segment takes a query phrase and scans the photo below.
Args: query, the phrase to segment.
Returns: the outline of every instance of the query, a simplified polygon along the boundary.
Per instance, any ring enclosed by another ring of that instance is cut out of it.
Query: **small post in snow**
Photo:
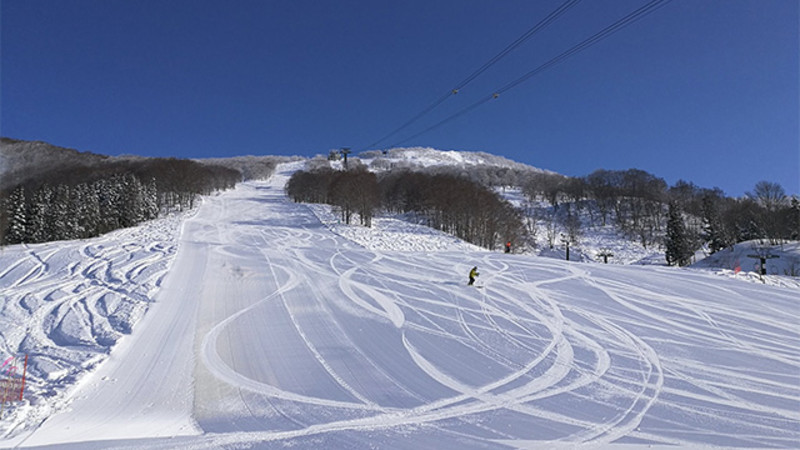
[[[759,259],[760,263],[759,270],[759,275],[762,282],[766,282],[762,277],[767,274],[765,265],[767,259],[779,258],[779,255],[772,254],[769,247],[763,244],[760,246],[754,245],[753,248],[755,254],[746,255],[752,258]]]
[[[561,234],[561,239],[566,248],[566,260],[569,261],[570,259],[570,247],[569,249],[570,244],[570,240],[563,234]]]
[[[597,256],[603,258],[603,261],[606,265],[608,262],[608,258],[615,256],[609,251],[611,250],[604,249],[599,252]]]
[[[767,274],[765,265],[767,259],[779,258],[779,255],[765,254],[767,255],[747,255],[748,257],[755,258],[760,260],[759,273],[760,277],[764,282],[763,276]]]

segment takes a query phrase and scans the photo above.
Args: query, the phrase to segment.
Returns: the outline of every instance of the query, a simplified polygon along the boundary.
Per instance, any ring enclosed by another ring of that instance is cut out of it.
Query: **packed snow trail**
[[[735,285],[737,291],[720,291],[728,282],[686,271],[577,265],[520,256],[458,250],[427,253],[368,250],[329,232],[307,206],[289,202],[282,189],[287,172],[267,184],[243,186],[235,195],[220,196],[218,210],[236,212],[227,220],[220,216],[204,228],[219,244],[208,258],[214,282],[205,289],[198,324],[195,418],[205,431],[219,433],[218,444],[257,441],[282,447],[288,440],[327,447],[384,445],[484,447],[516,442],[609,444],[613,442],[693,445],[699,443],[792,446],[798,435],[800,389],[796,383],[798,330],[786,317],[752,307],[765,297],[780,310],[791,311],[796,292]],[[679,417],[688,414],[711,424],[704,430],[737,429],[729,435],[700,432]],[[481,267],[484,291],[465,287],[465,273],[475,264]],[[743,330],[736,322],[749,317],[767,327]],[[746,382],[736,382],[735,374],[747,375]],[[765,346],[760,332],[771,330]]]
[[[193,283],[184,283],[186,276],[194,271],[202,272],[201,261],[190,259],[191,253],[185,250],[193,245],[183,240],[172,271],[160,285],[155,301],[148,309],[145,319],[137,323],[133,339],[122,339],[99,369],[82,380],[70,397],[67,409],[47,419],[35,433],[21,442],[24,446],[50,445],[59,443],[129,439],[148,437],[194,435],[201,433],[191,415],[193,393],[192,388],[193,347],[197,302],[191,298],[198,294]],[[128,273],[139,270],[133,267]]]
[[[755,285],[685,270],[578,264],[534,257],[477,251],[440,235],[405,233],[402,240],[437,240],[436,251],[402,252],[381,237],[384,249],[363,246],[336,233],[320,207],[290,203],[282,189],[295,165],[283,165],[271,181],[244,183],[232,191],[206,198],[195,216],[185,222],[176,259],[155,304],[140,325],[78,393],[70,411],[47,420],[23,445],[101,440],[97,445],[133,448],[299,447],[308,448],[549,448],[580,445],[704,445],[793,448],[800,439],[800,333],[796,320],[798,291]],[[466,273],[477,264],[484,289],[466,287]],[[108,379],[125,389],[103,389]],[[45,269],[30,268],[30,279]],[[130,431],[118,428],[130,420]]]
[[[104,439],[110,429],[110,436],[174,435],[191,428],[190,410],[184,405],[184,418],[175,415],[173,407],[161,404],[169,395],[158,390],[179,380],[145,386],[137,383],[146,376],[155,376],[168,367],[140,354],[128,355],[127,347],[147,345],[145,341],[129,336],[134,325],[138,336],[142,330],[155,328],[158,323],[136,325],[146,310],[156,311],[156,315],[169,306],[153,303],[154,294],[162,289],[165,276],[175,253],[182,215],[175,215],[141,226],[116,231],[95,239],[0,247],[0,298],[2,305],[0,316],[0,338],[4,354],[29,355],[24,402],[7,405],[0,423],[3,437],[14,437],[7,441],[0,441],[0,447],[24,441],[42,422],[46,424],[31,442],[63,442],[71,440]],[[135,396],[129,394],[143,390],[159,394],[159,401],[149,406],[143,403],[135,405]],[[78,433],[47,432],[60,421],[88,426]],[[159,423],[128,421],[137,409],[139,416],[166,418]],[[118,428],[91,425],[99,423],[113,424],[119,412],[123,412],[125,428]],[[125,367],[126,377],[107,376],[116,367]],[[85,398],[91,398],[88,409],[79,407]],[[52,415],[58,410],[67,410],[68,414]],[[149,355],[154,356],[159,349],[157,345]],[[108,358],[108,351],[114,347],[113,357]]]

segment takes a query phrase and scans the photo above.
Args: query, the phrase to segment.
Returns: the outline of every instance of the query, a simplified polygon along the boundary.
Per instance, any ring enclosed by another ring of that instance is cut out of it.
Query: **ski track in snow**
[[[174,300],[197,308],[192,416],[200,435],[135,441],[110,433],[103,445],[131,448],[214,448],[223,446],[298,447],[549,448],[562,446],[661,445],[795,448],[800,439],[800,333],[796,320],[797,290],[744,283],[702,273],[659,268],[578,264],[541,258],[485,252],[430,231],[416,233],[386,219],[382,225],[404,239],[394,243],[385,234],[339,225],[324,206],[292,204],[283,193],[283,184],[298,164],[288,164],[269,182],[250,182],[206,201],[183,227],[177,261],[193,261],[193,266],[176,264],[168,280]],[[176,251],[172,242],[125,241],[113,246],[104,241],[71,248],[83,261],[70,266],[50,263],[60,255],[26,248],[0,274],[0,284],[18,304],[32,291],[58,301],[33,310],[30,332],[44,344],[55,345],[42,325],[67,316],[92,321],[102,318],[107,294],[142,306],[165,275],[163,261]],[[480,266],[482,290],[466,286],[465,275],[474,264]],[[74,277],[54,278],[51,267],[67,267]]]
[[[0,431],[5,437],[17,435],[56,412],[67,408],[74,398],[77,387],[86,382],[87,375],[108,357],[110,351],[120,339],[131,333],[135,324],[146,311],[168,268],[176,248],[177,227],[182,219],[171,217],[134,228],[119,230],[102,237],[90,240],[16,246],[0,250],[0,291],[3,302],[3,311],[0,320],[3,354],[28,354],[25,402],[6,406],[0,426]]]
[[[699,371],[702,362],[670,358],[666,368],[660,352],[647,341],[662,342],[678,331],[693,344],[731,345],[746,355],[753,354],[797,367],[796,351],[789,350],[789,359],[728,330],[730,324],[720,322],[720,308],[709,308],[702,299],[641,288],[635,283],[600,282],[582,266],[560,264],[494,254],[471,254],[469,263],[455,263],[466,256],[463,247],[438,252],[433,244],[425,255],[375,250],[377,239],[362,239],[363,249],[304,230],[288,238],[286,230],[259,229],[260,248],[269,264],[290,272],[293,284],[260,301],[282,303],[288,330],[300,339],[317,374],[311,380],[327,379],[338,388],[327,396],[305,396],[313,387],[295,383],[290,391],[276,378],[266,391],[263,384],[231,383],[253,393],[301,403],[284,407],[303,419],[306,426],[288,430],[254,430],[217,437],[214,442],[221,444],[255,441],[272,442],[326,436],[374,435],[379,430],[412,426],[478,446],[517,442],[604,444],[623,441],[689,445],[706,442],[690,428],[663,431],[663,421],[651,431],[641,427],[665,391],[671,399],[661,407],[677,415],[690,411],[711,421],[709,404],[736,411],[731,416],[713,418],[729,427],[753,428],[767,434],[770,445],[792,446],[799,417],[789,409],[771,407],[736,394],[726,378],[704,381],[714,370]],[[388,348],[406,371],[416,374],[413,380],[381,367],[382,356],[353,330],[363,321],[383,329],[379,339],[394,341]],[[467,289],[459,276],[479,257],[486,285],[484,291]],[[616,316],[602,317],[590,306],[599,300],[618,304],[631,319],[620,324]],[[215,342],[205,341],[202,354],[215,356],[211,370],[236,373],[236,368],[222,363]],[[353,233],[325,216],[324,207],[312,206],[313,212],[332,231],[345,235]],[[764,445],[756,431],[729,438],[741,445]],[[628,325],[642,319],[659,325],[649,335],[631,331]],[[797,400],[798,388],[790,383],[769,384],[784,391],[789,404]],[[770,339],[798,339],[789,321]],[[754,426],[749,415],[755,411],[774,420],[774,426]],[[514,423],[525,422],[526,427],[511,434],[503,428],[505,415]],[[669,380],[688,381],[694,382],[688,390],[669,386]],[[330,321],[321,332],[317,312]],[[315,289],[316,282],[329,277],[324,288]],[[404,243],[412,251],[425,243]],[[588,294],[593,298],[577,302],[575,296]],[[301,215],[305,205],[294,205],[295,214]],[[452,360],[451,352],[466,360],[461,363]],[[421,376],[428,380],[424,386],[415,386]],[[328,349],[347,349],[346,356]],[[357,417],[330,420],[345,415]]]

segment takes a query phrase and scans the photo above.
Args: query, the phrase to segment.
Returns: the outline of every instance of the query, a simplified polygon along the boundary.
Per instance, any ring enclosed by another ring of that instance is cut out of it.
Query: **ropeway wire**
[[[499,95],[519,85],[538,74],[561,62],[571,56],[593,45],[669,3],[672,0],[651,0],[650,2],[620,19],[602,30],[520,77],[508,83],[499,89],[427,128],[411,136],[392,144],[388,148],[393,148],[441,126],[471,111],[481,105],[499,97]]]
[[[498,95],[513,88],[541,72],[557,64],[567,58],[593,45],[660,8],[672,0],[653,0],[592,36],[519,78],[509,83],[496,91],[493,95]]]
[[[525,33],[471,74],[454,88],[453,91],[457,92],[476,78],[486,70],[519,46],[539,31],[543,29],[582,0],[568,0]]]
[[[373,147],[406,128],[437,107],[452,96],[455,95],[462,89],[484,72],[518,47],[527,40],[553,22],[571,8],[582,0],[566,0],[566,1],[518,38],[459,83],[452,89],[443,95],[417,114],[397,128],[362,149],[365,150]]]

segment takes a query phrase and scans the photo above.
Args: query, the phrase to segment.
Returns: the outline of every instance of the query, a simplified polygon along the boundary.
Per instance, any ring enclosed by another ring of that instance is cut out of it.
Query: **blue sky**
[[[557,8],[565,0],[390,0],[207,1],[203,0],[1,0],[0,135],[100,153],[187,157],[214,157],[255,154],[312,156],[345,146],[360,151],[413,117]],[[484,151],[571,176],[583,176],[597,169],[643,169],[673,183],[680,178],[739,197],[761,180],[779,182],[789,194],[800,193],[798,0],[675,0],[624,29],[465,114],[429,132],[407,139],[534,69],[641,6],[649,0],[583,0],[413,125],[377,145],[426,146],[446,150]]]

